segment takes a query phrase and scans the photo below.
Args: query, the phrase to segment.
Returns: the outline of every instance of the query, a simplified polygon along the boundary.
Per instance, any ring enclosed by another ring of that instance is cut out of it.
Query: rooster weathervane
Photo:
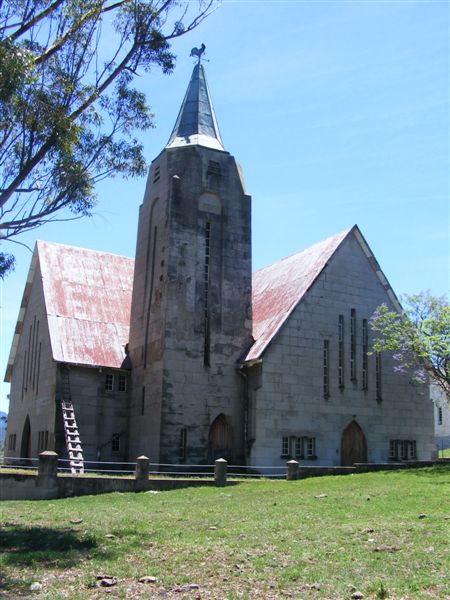
[[[198,58],[198,62],[199,64],[201,60],[203,60],[207,61],[207,59],[202,58],[202,56],[205,52],[206,47],[204,43],[202,43],[200,47],[200,48],[195,47],[191,49],[190,56],[192,57],[196,57]]]

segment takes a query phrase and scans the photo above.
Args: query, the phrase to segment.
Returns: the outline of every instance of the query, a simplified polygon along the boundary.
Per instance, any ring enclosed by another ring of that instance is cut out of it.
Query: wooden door
[[[213,461],[219,458],[223,458],[229,461],[232,460],[233,450],[233,432],[232,427],[227,418],[224,414],[220,414],[213,422],[210,427],[209,434],[209,459]]]
[[[356,463],[363,463],[367,462],[367,445],[365,436],[362,429],[357,422],[353,420],[346,428],[343,433],[341,443],[341,466],[350,466]]]

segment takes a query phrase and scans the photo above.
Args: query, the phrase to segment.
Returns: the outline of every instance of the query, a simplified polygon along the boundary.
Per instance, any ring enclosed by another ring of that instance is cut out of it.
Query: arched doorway
[[[367,442],[363,430],[354,419],[346,428],[342,434],[341,447],[341,466],[350,466],[356,463],[363,463],[367,462]]]
[[[224,414],[220,414],[213,422],[210,427],[208,439],[209,455],[209,459],[213,461],[219,458],[223,458],[229,461],[232,460],[233,454],[233,429],[227,418]]]
[[[22,434],[20,452],[20,458],[25,459],[30,458],[31,446],[31,433],[30,420],[28,414],[24,423]]]

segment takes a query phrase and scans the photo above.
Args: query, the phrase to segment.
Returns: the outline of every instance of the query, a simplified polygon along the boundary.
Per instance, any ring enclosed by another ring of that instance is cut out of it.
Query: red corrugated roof
[[[253,335],[255,341],[243,361],[250,361],[259,359],[264,351],[307,291],[322,271],[333,254],[344,239],[354,229],[352,228],[324,240],[296,254],[279,261],[254,273],[252,283]]]
[[[53,357],[57,361],[83,365],[121,368],[125,356],[124,347],[128,342],[134,263],[133,259],[81,248],[39,241],[36,249],[41,270]],[[255,341],[243,361],[258,360],[304,295],[320,274],[335,251],[349,233],[357,228],[353,227],[260,270],[253,274],[253,336]]]
[[[128,342],[134,262],[133,259],[96,251],[52,243],[37,241],[37,250],[41,272],[53,355],[55,360],[74,364],[120,368],[125,357],[124,348]]]

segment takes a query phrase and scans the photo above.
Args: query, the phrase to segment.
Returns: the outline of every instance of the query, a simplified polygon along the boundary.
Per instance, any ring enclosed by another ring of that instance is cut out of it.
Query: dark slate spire
[[[223,144],[220,134],[211,98],[209,92],[203,67],[199,62],[194,68],[189,85],[174,128],[166,148],[178,147],[195,144],[219,150],[224,150]]]

